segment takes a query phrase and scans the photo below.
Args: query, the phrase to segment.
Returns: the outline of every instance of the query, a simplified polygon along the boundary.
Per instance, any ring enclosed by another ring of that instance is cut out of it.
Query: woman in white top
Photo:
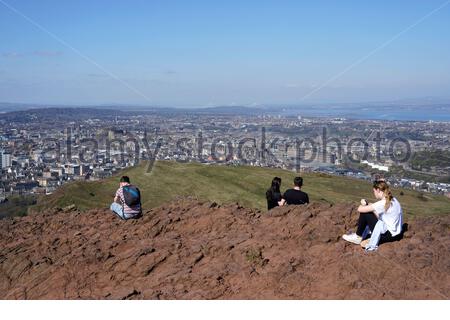
[[[363,199],[358,209],[360,216],[358,222],[358,227],[356,233],[343,235],[344,240],[357,244],[361,244],[368,251],[372,251],[377,249],[380,242],[387,242],[399,240],[402,233],[402,209],[400,204],[397,199],[393,197],[388,185],[385,181],[375,181],[373,185],[373,191],[375,196],[378,201],[372,204],[368,203]],[[367,226],[371,233],[371,238],[367,240],[363,241],[363,234],[366,229]]]

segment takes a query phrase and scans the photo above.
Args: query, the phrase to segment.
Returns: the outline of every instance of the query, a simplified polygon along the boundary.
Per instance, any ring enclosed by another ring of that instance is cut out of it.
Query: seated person
[[[301,190],[303,183],[303,178],[299,177],[295,177],[294,180],[294,188],[288,190],[284,193],[283,198],[279,203],[280,207],[281,206],[287,203],[289,205],[296,205],[307,204],[309,203],[309,199],[308,194],[302,191]]]
[[[124,220],[131,219],[135,219],[141,217],[142,215],[140,192],[138,188],[130,184],[130,180],[128,176],[122,176],[120,180],[119,187],[115,195],[114,201],[111,205],[110,209],[119,217]]]
[[[271,187],[266,191],[266,196],[268,208],[268,210],[270,210],[275,207],[279,206],[279,202],[282,200],[282,196],[280,190],[281,182],[281,178],[277,177],[274,177],[272,181]]]
[[[389,242],[399,240],[402,235],[402,209],[398,200],[394,198],[387,183],[383,180],[381,181],[375,181],[373,185],[373,191],[374,195],[378,201],[372,204],[368,203],[363,199],[358,209],[360,213],[357,230],[356,232],[349,235],[343,235],[342,238],[347,241],[355,244],[359,244],[364,247],[368,251],[375,251],[378,247],[379,243]],[[367,227],[371,233],[371,238],[363,241],[363,234]]]

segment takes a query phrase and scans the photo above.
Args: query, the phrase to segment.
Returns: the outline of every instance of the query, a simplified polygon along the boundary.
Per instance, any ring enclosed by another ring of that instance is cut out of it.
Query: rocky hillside
[[[354,207],[346,204],[332,206],[322,203],[278,208],[268,213],[235,205],[220,206],[216,204],[187,198],[181,198],[174,202],[146,211],[140,220],[122,221],[115,217],[106,208],[80,212],[73,208],[53,210],[24,217],[0,221],[0,298],[5,299],[448,299],[450,293],[449,216],[429,217],[418,217],[408,221],[408,229],[402,241],[382,245],[378,252],[367,254],[358,246],[347,243],[340,239],[341,234],[354,228],[358,216]]]

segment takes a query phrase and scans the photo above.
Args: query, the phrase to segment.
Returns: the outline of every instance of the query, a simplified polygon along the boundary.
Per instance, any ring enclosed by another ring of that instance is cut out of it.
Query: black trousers
[[[378,219],[375,214],[371,212],[372,213],[360,213],[360,215],[358,221],[358,227],[356,233],[358,236],[362,236],[363,233],[367,225],[369,227],[370,231],[374,232],[373,231],[378,220]],[[388,231],[381,235],[379,244],[380,243],[392,242],[395,241],[400,240],[401,236],[401,234],[398,235],[394,237],[390,232],[391,231]]]

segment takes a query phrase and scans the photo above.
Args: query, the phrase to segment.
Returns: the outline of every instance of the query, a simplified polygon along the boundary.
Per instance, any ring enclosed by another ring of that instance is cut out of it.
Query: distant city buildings
[[[1,169],[5,169],[11,167],[12,165],[12,161],[11,154],[6,153],[4,150],[0,150],[0,167]]]
[[[138,164],[140,160],[156,159],[184,162],[198,162],[206,164],[259,166],[306,172],[319,172],[336,175],[343,175],[359,179],[371,180],[371,171],[386,173],[393,185],[429,192],[444,194],[450,192],[450,186],[432,181],[412,179],[394,174],[392,168],[398,167],[410,171],[408,162],[398,161],[410,147],[411,152],[432,149],[449,150],[450,125],[442,123],[387,121],[305,117],[297,114],[292,116],[206,113],[192,114],[186,112],[174,113],[161,111],[145,112],[122,112],[110,110],[86,109],[82,112],[70,109],[37,109],[24,113],[0,114],[0,188],[4,188],[4,193],[51,193],[65,183],[78,180],[96,180],[110,177],[120,170]],[[431,166],[428,173],[437,176],[450,176],[450,170],[448,166]],[[399,137],[403,138],[395,146],[391,143]]]
[[[377,164],[370,162],[366,161],[368,160],[364,160],[360,162],[363,164],[365,164],[369,166],[374,169],[376,169],[380,171],[388,172],[389,171],[389,167],[387,166]]]

